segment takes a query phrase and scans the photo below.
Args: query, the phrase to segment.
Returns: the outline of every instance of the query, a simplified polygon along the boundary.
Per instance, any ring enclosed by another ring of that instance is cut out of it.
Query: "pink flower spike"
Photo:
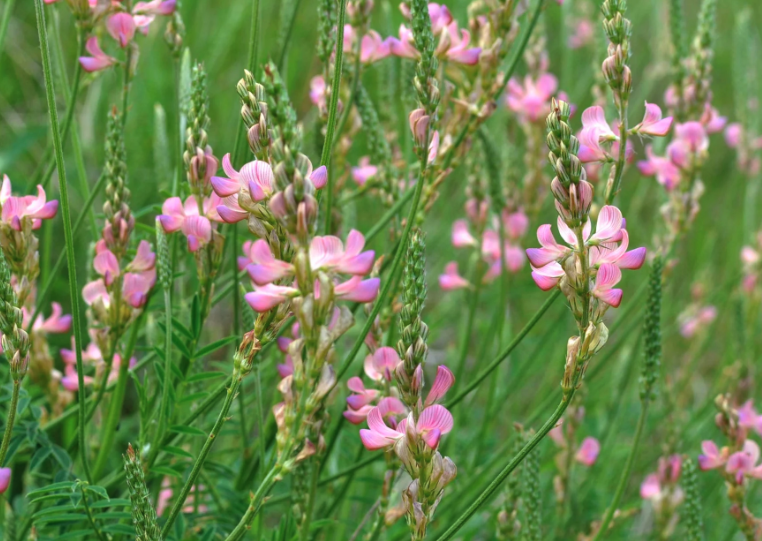
[[[416,429],[430,448],[436,449],[441,435],[447,434],[452,428],[453,424],[453,419],[451,414],[444,406],[438,405],[434,405],[426,408],[421,413],[416,425]]]
[[[706,130],[700,122],[692,121],[681,124],[677,124],[675,128],[675,137],[681,142],[693,153],[701,152],[707,149],[709,142]],[[674,159],[673,157],[673,161],[680,161]]]
[[[616,265],[610,264],[604,264],[599,268],[595,286],[591,292],[597,298],[615,308],[620,305],[622,297],[622,289],[612,289],[621,279],[621,271]]]
[[[118,41],[121,47],[124,48],[128,45],[135,35],[136,25],[132,16],[128,13],[120,12],[112,15],[107,19],[106,27],[111,36]]]
[[[661,137],[665,136],[669,131],[673,121],[672,117],[667,117],[662,120],[662,111],[658,105],[645,102],[645,112],[643,121],[632,130],[636,133]]]
[[[92,56],[85,56],[79,57],[79,61],[83,69],[88,72],[96,72],[107,68],[117,63],[116,59],[104,53],[99,45],[97,37],[94,36],[89,38],[86,44],[86,50]]]
[[[244,298],[255,311],[260,312],[266,312],[289,298],[298,294],[298,290],[292,287],[284,286],[280,286],[273,284],[268,284],[261,287],[255,286],[255,291],[245,294]]]
[[[445,268],[445,273],[439,276],[439,284],[442,289],[446,291],[471,287],[470,286],[470,282],[458,274],[457,262],[449,262]]]
[[[533,270],[531,275],[537,286],[544,291],[548,291],[557,286],[560,278],[565,274],[563,269],[559,263],[555,262],[552,262],[538,269],[532,266]]]
[[[434,381],[425,401],[425,405],[428,406],[433,404],[440,400],[447,392],[455,382],[454,374],[444,365],[439,365],[437,368],[437,373]]]
[[[469,233],[467,221],[462,219],[454,221],[452,229],[452,243],[454,247],[459,248],[470,246],[476,246],[478,241]]]
[[[704,471],[721,467],[726,463],[728,451],[724,447],[721,453],[714,441],[706,440],[701,443],[703,454],[698,456],[699,468]]]
[[[360,276],[354,276],[349,280],[336,286],[334,289],[336,296],[345,300],[363,303],[372,302],[377,297],[380,285],[380,278],[373,278],[366,280],[362,280]]]
[[[258,285],[262,286],[290,275],[294,273],[294,268],[291,264],[275,259],[267,242],[263,239],[259,239],[252,244],[250,251],[250,256],[253,263],[246,267],[249,274],[253,282]]]
[[[582,464],[589,467],[595,463],[598,457],[600,450],[600,444],[596,438],[590,437],[586,437],[583,441],[575,456],[575,459]]]
[[[0,495],[6,492],[9,486],[11,477],[11,472],[12,474],[11,468],[3,467],[5,468],[0,468]]]

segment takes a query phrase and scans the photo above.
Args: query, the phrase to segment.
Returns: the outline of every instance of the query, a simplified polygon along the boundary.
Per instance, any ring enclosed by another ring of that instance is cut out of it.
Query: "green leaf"
[[[201,358],[232,342],[237,341],[238,337],[236,335],[232,335],[216,341],[194,352],[193,357],[194,359]]]
[[[35,520],[37,524],[45,522],[77,522],[82,521],[87,519],[87,516],[83,513],[60,513],[62,514],[57,514],[46,516],[41,517]]]
[[[98,519],[105,520],[129,520],[132,518],[132,514],[127,512],[117,512],[109,512],[99,513],[97,516]]]
[[[210,394],[207,392],[197,392],[180,398],[177,402],[178,404],[182,404],[204,398],[205,398]]]
[[[77,510],[78,506],[70,504],[65,505],[51,506],[35,513],[32,517],[34,519],[44,516],[52,514],[56,514],[61,512],[72,511]]]
[[[194,295],[191,310],[191,320],[192,324],[193,336],[197,337],[200,336],[202,322],[201,321],[201,310],[199,298],[198,293]]]
[[[52,453],[52,449],[49,447],[42,447],[38,449],[32,457],[29,463],[29,469],[34,470],[43,463],[46,458]]]
[[[188,435],[193,435],[206,436],[207,433],[195,427],[189,426],[178,425],[174,425],[170,427],[170,431]]]
[[[202,372],[189,376],[186,380],[187,383],[193,383],[223,377],[226,375],[222,372]]]
[[[64,481],[45,486],[34,490],[27,493],[27,497],[31,498],[35,496],[52,492],[57,491],[64,490],[71,491],[75,483],[70,481]]]
[[[84,529],[82,530],[78,530],[72,531],[62,534],[57,534],[54,539],[57,541],[64,541],[68,540],[77,539],[87,536],[92,536],[92,529]]]
[[[91,492],[109,501],[109,497],[106,489],[103,487],[95,485],[84,485],[84,490]]]
[[[90,504],[90,508],[94,509],[98,509],[116,507],[126,507],[131,506],[130,500],[126,499],[120,499],[114,498],[109,500],[102,500],[94,502]]]
[[[55,444],[51,447],[54,458],[58,461],[62,468],[66,470],[70,468],[71,464],[71,459],[68,454],[63,448]]]
[[[104,526],[101,530],[107,533],[121,534],[129,536],[135,536],[135,532],[134,527],[123,524],[111,524]]]
[[[162,451],[166,452],[173,455],[192,459],[195,458],[193,454],[179,447],[169,445],[162,447]]]

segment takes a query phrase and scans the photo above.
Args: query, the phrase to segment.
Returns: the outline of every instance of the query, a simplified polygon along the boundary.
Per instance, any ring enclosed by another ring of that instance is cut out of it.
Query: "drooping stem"
[[[214,425],[201,450],[176,500],[162,529],[162,538],[166,538],[174,522],[181,511],[190,492],[212,447],[226,420],[230,409],[242,381],[242,375],[234,372],[231,385],[228,389],[226,399]]]
[[[41,51],[47,102],[59,181],[61,212],[66,248],[69,279],[69,290],[70,294],[75,346],[76,366],[78,378],[78,398],[81,404],[85,403],[84,369],[82,359],[82,337],[79,304],[79,290],[76,277],[76,267],[68,192],[61,136],[59,129],[54,86],[51,71],[50,53],[43,5],[41,0],[35,0],[36,15]],[[86,450],[86,429],[85,408],[80,407],[79,416],[78,436],[82,463],[86,478],[92,483],[92,478],[88,462]],[[72,94],[70,103],[72,110],[78,88],[79,74],[75,78],[76,87]]]
[[[8,412],[5,429],[1,446],[0,447],[0,468],[4,464],[14,426],[18,403],[21,381],[13,381],[13,387],[11,401]]]

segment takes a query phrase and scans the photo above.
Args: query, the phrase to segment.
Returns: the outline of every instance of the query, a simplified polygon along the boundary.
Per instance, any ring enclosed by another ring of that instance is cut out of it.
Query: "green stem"
[[[41,0],[35,0],[37,25],[40,43],[47,102],[59,181],[61,211],[67,256],[70,295],[75,344],[76,364],[78,375],[78,398],[81,404],[85,403],[84,369],[82,359],[82,337],[79,304],[79,290],[76,277],[76,266],[67,183],[61,136],[59,129],[54,86],[52,78],[49,46],[43,5]],[[78,433],[82,464],[87,480],[92,483],[92,478],[88,462],[86,450],[86,430],[85,409],[80,407]],[[79,67],[75,79],[75,87],[70,102],[72,111],[78,88],[79,76]]]
[[[3,12],[2,19],[0,22],[0,52],[2,52],[3,47],[13,8],[15,4],[15,0],[6,0]]]
[[[311,462],[312,472],[310,483],[310,489],[307,495],[307,503],[305,508],[304,517],[299,536],[300,541],[309,541],[310,530],[318,482],[321,469],[320,466],[320,459]]]
[[[619,104],[618,109],[620,120],[620,124],[619,128],[620,134],[618,158],[615,167],[616,167],[613,182],[608,184],[605,196],[605,201],[607,205],[612,205],[616,196],[620,189],[626,158],[626,146],[628,133],[627,122],[627,101]]]
[[[12,435],[12,431],[14,426],[18,403],[21,381],[13,381],[13,387],[12,396],[5,428],[2,444],[0,447],[0,468],[4,464],[10,441]]]
[[[269,493],[275,483],[279,480],[282,468],[277,462],[263,480],[256,492],[251,498],[249,506],[236,527],[225,539],[225,541],[237,541],[243,538],[255,518],[262,507],[265,498]]]
[[[93,470],[93,479],[99,479],[109,455],[119,422],[126,391],[129,373],[129,360],[132,355],[137,339],[138,332],[141,326],[140,321],[141,317],[132,327],[128,343],[121,360],[115,388],[110,401],[106,418],[101,429],[101,446]]]
[[[481,252],[481,246],[479,246],[475,255],[476,259],[472,278],[474,286],[470,296],[466,323],[462,333],[459,353],[456,365],[456,383],[462,381],[464,374],[466,360],[471,343],[470,338],[472,332],[482,284],[482,267],[480,258]]]
[[[165,322],[165,342],[164,375],[159,414],[159,423],[157,431],[155,445],[157,445],[164,437],[168,423],[168,414],[172,380],[172,358],[171,354],[172,350],[172,315],[171,292],[171,285],[169,285],[164,290]]]
[[[93,530],[100,541],[106,541],[103,536],[102,532],[98,528],[96,524],[95,519],[89,506],[87,500],[86,492],[82,486],[82,497],[83,505],[85,510],[92,530]]]
[[[337,143],[342,133],[350,115],[352,106],[356,97],[361,77],[361,48],[362,34],[355,36],[355,47],[353,53],[355,56],[355,60],[353,68],[353,77],[348,100],[344,107],[339,123],[336,130],[333,145]]]
[[[198,456],[185,483],[180,492],[161,531],[162,538],[167,538],[169,532],[174,522],[181,511],[190,492],[212,447],[224,424],[227,419],[228,413],[236,395],[238,389],[242,381],[242,375],[235,370],[232,379],[232,383],[230,387],[227,391],[227,396],[215,423]]]
[[[626,487],[644,428],[650,400],[642,400],[641,410],[636,429],[634,440],[623,471],[622,472],[613,500],[607,510],[600,527],[594,539],[596,541],[604,537]]]
[[[439,537],[436,541],[446,541],[452,538],[460,529],[494,493],[502,483],[518,466],[543,438],[556,424],[567,408],[575,392],[575,385],[564,396],[554,412],[546,421],[536,434],[525,444],[519,452],[500,472],[495,478],[481,493],[469,507],[446,532]]]
[[[334,132],[336,124],[337,107],[343,67],[343,57],[344,25],[347,0],[339,0],[340,4],[339,15],[337,26],[335,51],[334,72],[330,90],[331,94],[328,112],[328,119],[325,138],[322,151],[320,163],[329,169],[326,190],[326,209],[325,230],[328,235],[331,230],[333,199],[333,176],[330,171],[332,151],[334,140]],[[351,107],[348,103],[347,108]]]
[[[36,296],[37,304],[35,311],[26,330],[30,334],[33,323],[37,318],[54,282],[63,263],[66,252],[61,252],[49,275],[47,280]],[[106,182],[106,176],[102,175],[97,182],[85,203],[84,210],[91,209],[95,199]],[[87,216],[87,212],[80,212],[73,226],[73,234],[77,235]]]
[[[291,41],[290,37],[293,31],[295,21],[299,8],[300,0],[285,0],[281,5],[282,8],[289,6],[293,9],[290,14],[284,14],[284,16],[288,16],[288,19],[281,22],[287,26],[280,37],[283,41],[279,40],[280,50],[277,64],[279,71],[283,72],[288,51]]]
[[[519,333],[514,338],[503,351],[499,353],[496,359],[494,360],[464,389],[448,402],[446,408],[452,408],[461,401],[494,371],[512,352],[522,341],[550,307],[560,294],[560,290],[555,290]]]
[[[414,189],[413,200],[408,216],[406,224],[396,250],[389,276],[394,277],[402,262],[407,251],[407,246],[420,201],[426,173],[427,164],[426,153],[422,151],[421,155],[419,176]],[[337,373],[336,382],[338,382],[346,372],[362,346],[365,338],[372,326],[394,284],[394,279],[386,281],[371,311],[368,315],[365,323],[349,354],[345,357],[340,368]]]

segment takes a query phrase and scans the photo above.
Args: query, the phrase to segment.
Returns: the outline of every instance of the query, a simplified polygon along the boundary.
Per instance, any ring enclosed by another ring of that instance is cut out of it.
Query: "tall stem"
[[[650,400],[645,399],[642,403],[633,443],[622,473],[613,499],[607,510],[600,527],[594,539],[596,541],[605,537],[609,525],[618,506],[627,484],[631,471],[634,460],[644,428]]]
[[[171,293],[171,286],[164,289],[165,325],[165,342],[164,375],[159,415],[159,423],[156,437],[155,444],[159,444],[166,433],[166,429],[168,422],[168,413],[172,379],[171,375],[172,361],[172,316]]]
[[[615,166],[616,168],[613,181],[608,183],[605,196],[605,201],[607,205],[613,204],[614,200],[620,189],[626,158],[626,146],[628,133],[627,120],[627,115],[628,105],[626,101],[619,100],[618,109],[620,119],[619,132],[619,147],[618,158]]]
[[[235,528],[225,539],[225,541],[238,541],[245,535],[261,508],[265,497],[267,496],[274,485],[279,479],[282,468],[277,462],[263,480],[256,492],[252,497],[249,507]]]
[[[173,524],[184,505],[190,491],[194,484],[209,453],[227,418],[230,409],[242,380],[242,375],[234,371],[232,383],[228,389],[226,399],[214,425],[199,454],[186,481],[179,494],[162,529],[161,534],[162,538],[166,538]]]
[[[2,442],[0,449],[0,467],[2,467],[4,463],[9,445],[15,420],[17,409],[21,380],[13,382],[13,388],[11,401],[8,413],[8,417],[6,421],[6,425]]]
[[[446,541],[453,538],[460,529],[494,493],[502,483],[518,466],[543,438],[556,424],[567,408],[575,392],[575,385],[565,394],[554,412],[546,421],[540,429],[522,448],[500,472],[493,481],[489,484],[469,507],[447,531],[439,537],[436,541]]]
[[[325,224],[326,234],[330,233],[332,218],[333,194],[333,176],[331,172],[331,159],[334,140],[334,132],[336,125],[337,108],[343,65],[344,24],[347,0],[340,0],[339,16],[337,25],[334,68],[334,73],[330,89],[330,100],[328,112],[328,122],[326,130],[326,137],[323,146],[320,164],[328,167],[328,183],[326,187],[326,213]],[[346,106],[351,108],[351,103]]]
[[[59,181],[61,212],[64,232],[69,280],[69,288],[74,332],[76,363],[78,378],[78,398],[81,404],[85,403],[84,369],[82,359],[82,337],[79,304],[79,289],[77,285],[73,235],[71,221],[67,183],[61,136],[59,129],[54,85],[51,73],[51,67],[49,47],[44,10],[42,0],[35,0],[36,15],[41,51],[47,102]],[[86,450],[86,430],[85,409],[80,407],[78,433],[82,464],[87,480],[92,483],[92,478],[88,462]],[[75,76],[76,87],[72,93],[71,110],[78,90],[79,72]]]
[[[470,293],[467,317],[461,338],[460,348],[456,365],[456,382],[461,381],[464,375],[466,360],[471,343],[470,338],[473,329],[478,302],[482,284],[482,263],[480,258],[481,252],[481,246],[478,246],[475,254],[476,258],[472,279],[474,284],[474,288]]]

